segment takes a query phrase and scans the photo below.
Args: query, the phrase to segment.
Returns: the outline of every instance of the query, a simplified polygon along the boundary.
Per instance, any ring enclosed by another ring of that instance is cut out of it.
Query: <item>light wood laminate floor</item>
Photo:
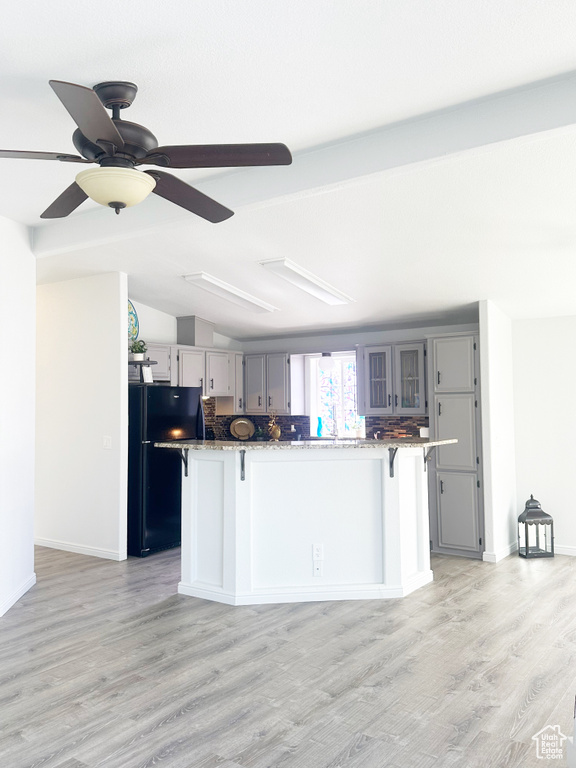
[[[559,724],[566,736],[572,733],[572,711],[576,685],[576,558],[526,561],[513,556],[496,565],[449,557],[433,558],[435,581],[403,600],[334,602],[244,607],[231,607],[175,594],[179,573],[179,550],[119,563],[38,547],[36,571],[39,583],[0,620],[0,749],[2,768],[239,768],[425,768],[449,766],[526,768],[540,765],[531,736],[547,725]]]

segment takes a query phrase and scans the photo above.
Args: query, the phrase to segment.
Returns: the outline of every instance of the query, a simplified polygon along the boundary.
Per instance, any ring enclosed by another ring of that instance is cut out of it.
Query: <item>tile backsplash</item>
[[[366,416],[366,437],[370,438],[374,436],[374,432],[379,431],[379,439],[393,439],[403,437],[420,437],[419,430],[421,428],[429,426],[429,418],[425,415],[420,416],[406,417],[378,417]]]
[[[402,437],[418,437],[420,428],[429,426],[429,420],[427,416],[412,417],[370,417],[366,418],[366,437],[371,439],[377,430],[381,439],[392,439]],[[211,398],[204,401],[206,428],[206,438],[218,440],[235,440],[230,431],[230,423],[239,416],[215,416],[215,399]],[[288,415],[277,415],[276,420],[281,429],[281,435],[280,440],[294,440],[299,433],[304,440],[310,436],[310,420],[308,416]],[[261,427],[266,437],[269,419],[269,415],[249,415],[248,417],[254,424],[256,428]],[[295,427],[295,432],[290,432],[292,423]]]
[[[211,398],[204,401],[204,405],[206,428],[206,439],[223,440],[235,440],[230,431],[230,425],[239,415],[221,416],[215,416],[215,399]],[[276,420],[281,430],[280,440],[294,440],[299,433],[303,440],[310,435],[309,428],[310,420],[308,416],[277,415]],[[256,428],[261,427],[264,432],[266,438],[268,438],[267,430],[270,417],[265,414],[260,415],[251,415],[247,416],[254,424]],[[292,423],[295,427],[295,432],[290,431]]]

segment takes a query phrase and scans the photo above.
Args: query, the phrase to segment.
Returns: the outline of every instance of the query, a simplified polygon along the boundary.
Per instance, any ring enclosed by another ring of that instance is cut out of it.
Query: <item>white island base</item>
[[[377,446],[325,446],[309,443],[306,450],[274,449],[269,443],[252,448],[235,442],[228,448],[178,444],[187,456],[188,475],[183,477],[182,540],[182,576],[178,593],[234,605],[335,600],[400,598],[431,581],[428,523],[427,482],[424,454],[429,445],[398,447],[399,441],[382,442]],[[391,475],[391,445],[398,446]]]

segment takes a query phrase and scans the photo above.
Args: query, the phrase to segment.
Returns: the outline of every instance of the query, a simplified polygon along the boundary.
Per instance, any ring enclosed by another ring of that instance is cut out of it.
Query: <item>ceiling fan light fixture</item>
[[[110,167],[100,167],[80,172],[76,177],[76,182],[88,197],[101,205],[115,208],[117,213],[121,208],[133,206],[143,201],[153,190],[156,185],[156,180],[150,175],[130,168]]]

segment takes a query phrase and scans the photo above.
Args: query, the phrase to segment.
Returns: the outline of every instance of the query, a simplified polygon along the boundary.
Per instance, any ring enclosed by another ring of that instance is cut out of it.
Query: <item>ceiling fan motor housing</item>
[[[111,109],[117,107],[121,109],[128,108],[133,102],[136,96],[138,89],[134,83],[126,81],[106,81],[95,85],[93,89],[96,93],[105,107]]]
[[[144,158],[147,153],[158,146],[158,139],[146,128],[138,124],[128,121],[117,119],[112,119],[125,144],[123,150],[117,153],[118,157],[132,159],[132,165],[135,160]],[[79,153],[90,161],[99,162],[109,155],[103,148],[87,139],[77,128],[72,137],[74,145]]]

